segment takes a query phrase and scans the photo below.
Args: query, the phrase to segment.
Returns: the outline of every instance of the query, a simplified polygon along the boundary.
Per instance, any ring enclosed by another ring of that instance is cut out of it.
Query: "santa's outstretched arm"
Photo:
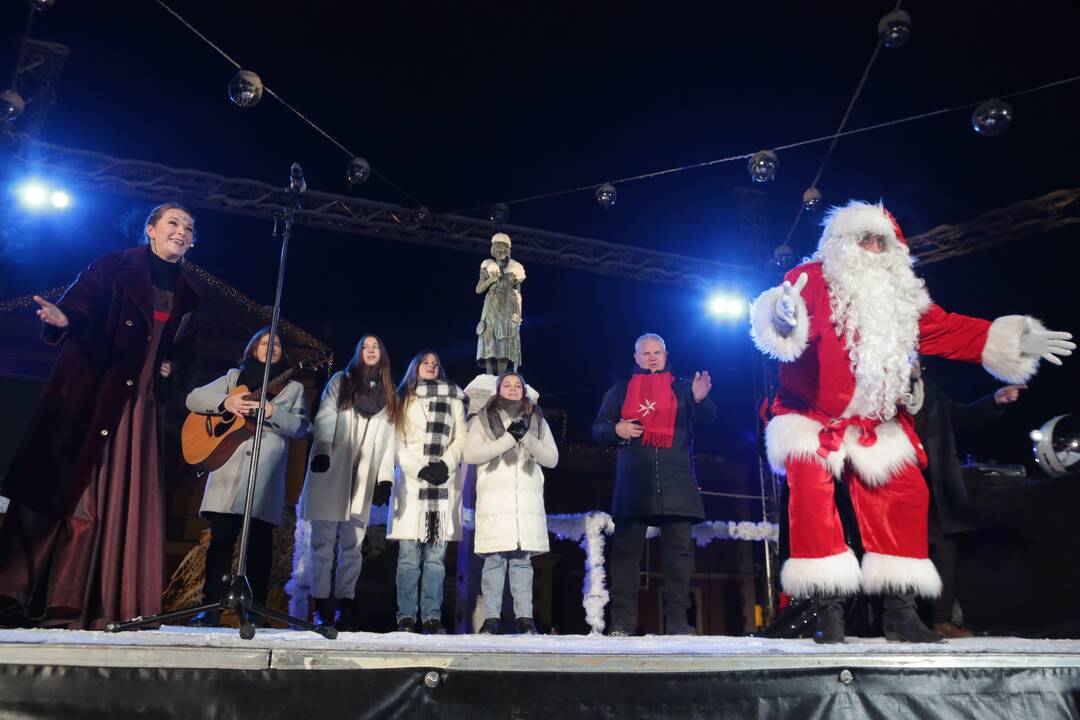
[[[802,355],[809,343],[809,312],[804,292],[809,277],[802,271],[792,282],[790,274],[783,284],[762,293],[751,305],[751,336],[757,348],[767,355],[782,362],[792,362]]]
[[[1061,358],[1071,355],[1076,346],[1070,333],[1049,330],[1038,320],[1029,316],[1009,315],[990,321],[947,312],[937,305],[932,305],[920,320],[920,353],[973,362],[980,362],[991,375],[1007,383],[1025,383],[1036,374],[1040,360],[1060,365]]]

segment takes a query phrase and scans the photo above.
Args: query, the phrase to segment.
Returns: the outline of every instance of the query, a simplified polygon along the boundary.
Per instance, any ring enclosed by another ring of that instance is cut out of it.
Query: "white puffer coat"
[[[464,452],[465,462],[477,465],[477,472],[474,550],[478,555],[522,549],[534,553],[548,552],[549,546],[543,493],[545,481],[541,467],[553,468],[558,463],[558,452],[549,426],[538,411],[534,413],[529,431],[519,443],[506,431],[496,440],[488,424],[488,413],[484,409],[470,420]],[[497,415],[504,428],[512,421],[501,409]]]

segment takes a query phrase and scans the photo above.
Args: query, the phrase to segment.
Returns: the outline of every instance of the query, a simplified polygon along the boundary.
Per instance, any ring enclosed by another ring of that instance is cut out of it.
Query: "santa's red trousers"
[[[843,478],[848,486],[859,527],[864,551],[903,558],[924,559],[928,557],[928,518],[929,492],[921,471],[913,464],[904,465],[884,484],[877,487],[866,486],[848,463]],[[847,546],[834,498],[834,481],[830,470],[816,460],[790,459],[785,463],[789,493],[790,550],[792,558],[818,559],[833,556],[846,552]]]

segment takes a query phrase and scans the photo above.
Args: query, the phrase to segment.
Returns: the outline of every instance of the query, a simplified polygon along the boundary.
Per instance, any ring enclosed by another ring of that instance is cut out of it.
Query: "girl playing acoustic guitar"
[[[305,437],[310,430],[301,383],[291,380],[265,402],[265,425],[256,477],[248,550],[248,574],[255,603],[265,604],[272,561],[272,529],[281,524],[284,505],[288,440]],[[241,531],[248,476],[254,438],[249,438],[238,446],[224,465],[209,474],[199,515],[211,524],[211,541],[207,552],[203,593],[207,602],[220,600],[226,587],[223,578],[230,574],[235,543]],[[186,402],[189,411],[203,415],[234,415],[239,420],[257,414],[259,400],[245,399],[249,392],[261,389],[267,353],[269,327],[256,332],[247,345],[239,368],[230,370],[223,376],[190,392]],[[273,379],[288,369],[289,363],[283,354],[280,341],[275,338],[270,371],[271,391],[275,390]],[[211,610],[199,614],[190,622],[194,625],[215,626],[219,624],[219,611]]]

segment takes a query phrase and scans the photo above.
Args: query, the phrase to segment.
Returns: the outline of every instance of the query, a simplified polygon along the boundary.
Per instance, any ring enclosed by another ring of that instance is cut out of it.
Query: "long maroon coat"
[[[39,512],[56,517],[69,517],[90,480],[108,439],[115,432],[146,357],[153,319],[153,290],[148,247],[105,253],[84,270],[57,303],[70,322],[63,330],[44,325],[43,336],[49,343],[65,342],[6,478],[2,494]],[[182,390],[193,367],[199,294],[181,271],[176,282],[173,308],[160,344],[157,361],[170,360],[175,368],[168,380],[156,375],[155,395],[162,401],[172,386]]]

